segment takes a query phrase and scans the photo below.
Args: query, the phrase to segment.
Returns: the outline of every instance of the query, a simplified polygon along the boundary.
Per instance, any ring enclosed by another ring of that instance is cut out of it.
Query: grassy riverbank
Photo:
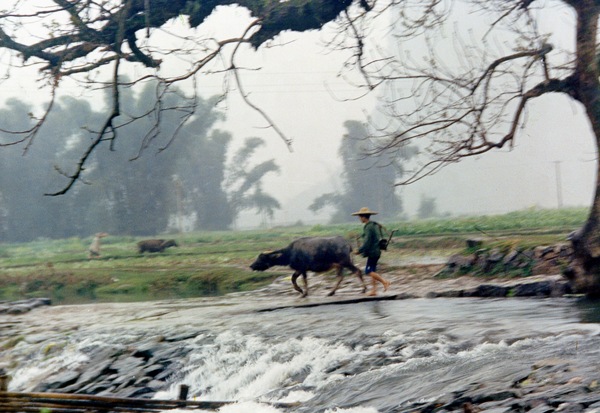
[[[109,236],[103,239],[101,258],[92,260],[87,259],[87,250],[92,238],[79,239],[45,240],[15,244],[0,244],[0,300],[15,300],[34,297],[51,297],[55,303],[78,303],[94,301],[133,301],[213,295],[256,289],[269,283],[276,277],[289,274],[289,270],[281,267],[263,273],[250,271],[248,266],[260,251],[282,248],[296,237],[341,235],[354,240],[361,231],[360,224],[284,227],[261,230],[230,232],[200,232],[177,235],[165,235],[160,238],[175,238],[180,247],[171,248],[160,254],[137,254],[136,244],[141,238],[121,236]],[[385,223],[386,228],[397,230],[390,249],[381,260],[393,266],[427,257],[443,257],[464,249],[465,239],[475,237],[485,239],[490,245],[504,244],[530,246],[563,242],[567,234],[581,225],[586,218],[587,208],[573,208],[560,210],[528,210],[499,215]]]

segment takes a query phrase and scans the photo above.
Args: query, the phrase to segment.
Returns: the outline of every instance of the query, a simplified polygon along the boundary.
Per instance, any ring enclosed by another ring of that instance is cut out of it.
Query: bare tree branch
[[[4,145],[26,143],[30,144],[51,110],[61,79],[86,75],[82,85],[92,89],[110,87],[113,101],[105,122],[79,160],[73,173],[59,172],[69,180],[64,189],[49,195],[58,195],[67,192],[81,176],[90,157],[103,141],[110,141],[110,150],[114,148],[118,129],[151,114],[155,115],[155,122],[141,142],[140,153],[149,145],[161,130],[160,125],[163,111],[179,111],[183,114],[171,138],[161,150],[167,149],[183,126],[195,113],[193,107],[170,107],[162,105],[161,100],[172,86],[190,80],[195,85],[197,76],[210,72],[209,66],[221,59],[230,63],[222,72],[232,73],[244,102],[261,116],[291,150],[291,141],[269,115],[250,99],[242,84],[239,67],[233,62],[241,45],[248,44],[257,47],[281,31],[290,29],[305,30],[321,27],[323,23],[333,19],[350,4],[349,0],[333,3],[321,0],[308,8],[298,9],[296,0],[283,4],[276,1],[265,3],[247,0],[241,2],[258,17],[243,32],[240,37],[225,39],[181,39],[186,42],[192,41],[194,48],[189,50],[180,49],[162,50],[159,54],[166,56],[179,53],[194,56],[194,63],[182,73],[166,77],[147,72],[128,83],[120,83],[118,70],[124,62],[140,63],[148,69],[159,69],[163,59],[153,57],[151,46],[140,41],[138,35],[143,29],[149,39],[153,29],[161,27],[175,16],[187,15],[192,26],[200,25],[217,5],[232,4],[230,0],[204,3],[201,8],[190,7],[188,0],[121,0],[114,2],[82,2],[66,0],[48,0],[54,7],[23,12],[18,8],[26,3],[16,3],[13,8],[0,16],[3,21],[16,23],[0,26],[0,48],[12,50],[20,54],[24,62],[44,63],[40,72],[53,80],[52,99],[45,112],[31,129],[19,131],[5,131],[20,137]],[[132,86],[150,79],[156,79],[164,90],[158,94],[159,102],[151,111],[125,119],[120,117],[119,89]],[[35,25],[65,23],[52,29],[48,36],[30,41],[19,35],[20,20]],[[113,74],[110,81],[97,80],[105,67],[113,63]],[[193,90],[192,106],[196,100],[197,91]],[[282,26],[282,19],[288,20]]]
[[[269,127],[273,128],[284,142],[290,151],[292,150],[292,140],[286,136],[282,130],[277,125],[267,113],[258,106],[252,102],[243,87],[240,75],[239,70],[234,61],[236,55],[241,43],[238,43],[231,55],[230,65],[230,69],[234,76],[239,91],[242,98],[246,104],[261,115],[268,123]],[[261,20],[255,20],[247,27],[244,33],[244,37],[256,26],[260,24]]]

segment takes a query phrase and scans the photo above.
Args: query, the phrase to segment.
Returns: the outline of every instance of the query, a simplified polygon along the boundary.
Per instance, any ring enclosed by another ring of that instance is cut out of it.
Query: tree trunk
[[[585,108],[595,136],[597,152],[600,147],[600,88],[596,46],[597,42],[598,19],[600,8],[594,0],[584,0],[569,2],[575,9],[577,16],[576,59],[576,67],[572,79],[572,89],[573,97],[582,103]],[[587,221],[584,225],[572,238],[575,255],[575,269],[568,270],[565,274],[570,280],[575,291],[584,293],[592,297],[600,297],[600,170],[597,170],[596,185],[594,198]]]

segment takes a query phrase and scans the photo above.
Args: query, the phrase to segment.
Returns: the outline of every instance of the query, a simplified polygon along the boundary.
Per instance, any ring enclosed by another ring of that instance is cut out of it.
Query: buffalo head
[[[166,241],[165,241],[162,246],[165,248],[172,247],[178,247],[178,245],[175,240],[171,239]]]
[[[273,266],[278,265],[278,259],[282,256],[281,252],[266,252],[260,254],[257,258],[250,266],[251,269],[255,271],[264,271]]]

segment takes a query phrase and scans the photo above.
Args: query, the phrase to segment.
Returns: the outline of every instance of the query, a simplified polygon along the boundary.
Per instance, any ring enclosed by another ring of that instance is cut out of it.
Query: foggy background
[[[299,33],[288,33],[278,37],[274,43],[282,46],[247,51],[237,60],[250,69],[243,74],[242,81],[248,95],[293,141],[292,152],[258,114],[248,107],[233,90],[220,105],[226,117],[214,126],[233,135],[232,147],[240,147],[246,138],[255,136],[263,138],[266,144],[256,156],[260,159],[274,158],[281,173],[266,175],[262,188],[282,204],[269,225],[286,225],[301,221],[306,224],[329,222],[332,210],[327,208],[315,214],[307,208],[319,195],[341,189],[341,161],[338,154],[342,137],[346,131],[343,125],[346,120],[363,121],[376,110],[378,98],[376,93],[357,100],[361,94],[338,74],[347,56],[342,52],[330,52],[320,45],[327,34],[319,32]],[[405,218],[414,218],[422,196],[435,198],[438,213],[456,215],[493,214],[528,208],[551,208],[589,205],[593,196],[597,156],[591,132],[582,107],[556,94],[535,100],[528,114],[526,128],[518,133],[513,151],[502,150],[446,167],[439,173],[406,187],[388,188],[401,195]],[[35,103],[45,96],[37,92],[43,86],[31,80],[36,76],[33,68],[29,73],[12,71],[10,82],[3,83],[3,100],[14,95]],[[203,27],[208,33],[239,29],[240,23],[248,18],[246,10],[229,7],[220,9]],[[553,28],[552,42],[572,49],[572,18],[566,10],[548,17],[546,24]],[[206,99],[222,92],[222,77],[214,75],[201,79],[199,86],[202,97]],[[103,104],[92,92],[83,90],[66,79],[62,94],[88,98],[94,108]],[[245,211],[234,227],[240,229],[261,225],[261,218],[255,211]],[[178,62],[166,62],[160,70],[165,74],[177,67]],[[364,199],[356,208],[375,205],[372,199]],[[134,67],[131,74],[139,74]],[[452,36],[450,31],[441,35]],[[4,67],[8,60],[3,56]]]
[[[440,172],[411,185],[391,188],[400,194],[407,218],[414,218],[422,196],[435,198],[438,212],[456,215],[493,214],[528,208],[552,208],[574,206],[589,206],[593,197],[596,175],[596,150],[593,136],[583,108],[564,96],[553,94],[534,100],[528,112],[526,128],[518,133],[513,150],[503,149],[448,166]],[[268,139],[268,145],[282,169],[280,176],[267,176],[268,187],[282,204],[282,209],[276,212],[274,223],[291,223],[299,219],[306,223],[328,221],[328,212],[313,215],[307,209],[314,197],[340,186],[340,162],[337,153],[344,130],[343,123],[347,119],[364,120],[366,114],[372,115],[376,111],[377,95],[356,101],[350,100],[359,93],[337,75],[344,58],[338,54],[327,54],[317,45],[324,35],[313,32],[287,35],[293,42],[280,49],[259,50],[262,70],[245,76],[251,95],[294,140],[294,152],[290,153],[276,137]],[[540,29],[552,29],[550,42],[557,48],[573,50],[573,16],[566,7],[545,11]],[[236,136],[242,135],[248,127],[261,125],[244,107],[236,104],[229,107],[225,129],[232,130]],[[485,31],[488,27],[487,22],[471,18],[458,9],[455,21],[463,25],[466,19]],[[252,225],[252,214],[246,214],[244,224]],[[366,198],[357,208],[375,204]],[[450,28],[442,37],[452,38]]]

